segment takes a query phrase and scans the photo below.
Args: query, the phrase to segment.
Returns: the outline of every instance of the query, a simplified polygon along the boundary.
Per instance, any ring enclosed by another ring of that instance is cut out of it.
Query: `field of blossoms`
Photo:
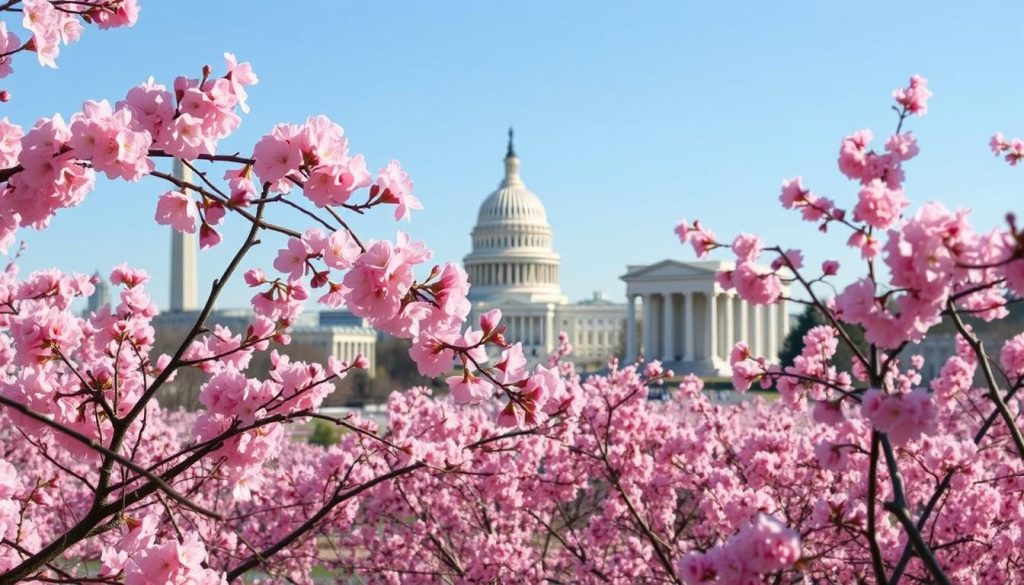
[[[673,382],[669,401],[647,400],[675,376],[656,361],[629,363],[610,358],[606,376],[577,376],[567,335],[546,362],[530,367],[520,344],[508,342],[499,309],[468,322],[470,283],[458,262],[433,262],[430,245],[399,231],[392,240],[362,238],[347,222],[356,214],[385,213],[404,221],[424,206],[398,161],[371,162],[353,150],[342,126],[322,115],[276,125],[241,154],[218,149],[248,111],[246,89],[259,81],[252,65],[227,52],[219,66],[197,66],[192,77],[152,78],[106,100],[88,101],[71,116],[0,122],[0,249],[9,254],[0,277],[0,583],[201,584],[237,582],[309,583],[338,577],[365,583],[999,584],[1024,582],[1024,457],[1019,390],[1024,384],[1024,333],[987,348],[970,324],[1003,319],[1024,293],[1024,236],[1011,213],[1003,225],[976,232],[967,213],[932,202],[913,208],[902,185],[920,146],[908,126],[926,113],[932,92],[921,75],[893,91],[894,131],[883,141],[860,129],[839,140],[838,171],[851,180],[851,196],[829,200],[798,177],[782,182],[779,203],[860,256],[856,265],[805,265],[802,251],[743,232],[721,238],[699,221],[680,221],[675,234],[700,257],[719,253],[735,263],[717,275],[718,284],[757,306],[778,302],[784,294],[818,312],[825,324],[809,329],[791,366],[736,343],[730,355],[735,391],[771,390],[779,399],[716,403],[693,374]],[[148,273],[122,264],[103,276],[118,291],[114,301],[84,315],[72,307],[94,294],[99,279],[54,268],[22,274],[15,245],[23,230],[41,230],[91,196],[101,173],[153,198],[154,228],[198,234],[201,247],[233,249],[190,332],[173,352],[157,353]],[[304,362],[273,350],[270,343],[287,345],[297,315],[310,305],[346,308],[395,338],[411,340],[410,357],[424,376],[445,380],[443,397],[418,387],[391,394],[384,427],[354,415],[328,416],[318,410],[337,383],[368,360]],[[34,62],[47,68],[88,30],[134,25],[140,14],[136,0],[14,0],[0,5],[0,78]],[[934,379],[923,378],[924,359],[900,353],[944,320],[954,324],[959,338]],[[253,320],[243,332],[206,323],[232,278],[250,286]],[[186,369],[203,373],[198,414],[167,411],[159,404],[159,390]],[[317,420],[345,430],[337,445],[322,447],[289,440],[294,428]],[[1012,166],[1024,158],[1024,142],[995,134],[989,148]],[[270,266],[255,265],[249,252],[259,245],[277,250]],[[157,169],[159,160],[194,170],[193,180]],[[247,227],[239,242],[222,236],[229,221]],[[254,356],[270,355],[268,376],[249,368]],[[0,100],[31,98],[2,91]]]

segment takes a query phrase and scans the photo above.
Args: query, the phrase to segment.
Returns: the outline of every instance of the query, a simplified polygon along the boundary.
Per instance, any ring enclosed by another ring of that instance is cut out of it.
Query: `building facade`
[[[559,332],[566,331],[574,345],[574,362],[585,370],[602,368],[610,356],[620,356],[624,345],[626,312],[624,304],[607,301],[600,297],[579,303],[569,303],[559,284],[560,259],[553,247],[553,232],[541,199],[527,188],[520,174],[520,161],[515,152],[510,129],[508,148],[504,161],[504,176],[497,189],[485,199],[479,210],[477,222],[471,232],[472,250],[463,261],[472,287],[469,296],[472,306],[471,321],[483,312],[497,307],[502,310],[508,340],[522,343],[525,354],[531,362],[540,362],[557,347]]]
[[[360,354],[367,358],[369,364],[367,375],[372,378],[375,374],[377,332],[362,319],[346,311],[324,311],[301,314],[289,330],[293,346],[305,346],[321,350],[323,360],[329,355],[350,363]],[[211,328],[216,325],[228,328],[234,334],[244,335],[254,316],[250,309],[224,309],[212,311],[206,321]],[[197,310],[185,311],[169,311],[158,314],[153,321],[158,330],[176,336],[189,330],[202,313]]]
[[[728,359],[731,348],[737,341],[746,341],[755,355],[762,355],[775,362],[790,325],[786,300],[767,306],[755,306],[739,298],[734,290],[726,291],[715,280],[715,272],[733,268],[731,263],[714,261],[684,262],[665,260],[654,264],[630,266],[621,278],[626,282],[627,310],[626,356],[642,354],[647,360],[657,359],[667,364],[678,373],[693,373],[706,376],[731,376]],[[642,316],[637,313],[638,299]]]

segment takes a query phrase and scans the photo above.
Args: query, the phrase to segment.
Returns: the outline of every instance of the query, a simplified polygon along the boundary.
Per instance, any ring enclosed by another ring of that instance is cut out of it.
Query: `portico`
[[[769,306],[754,306],[739,298],[734,291],[725,291],[715,280],[715,271],[731,268],[731,264],[717,261],[687,262],[666,260],[655,264],[644,266],[629,266],[623,278],[627,285],[627,325],[626,356],[629,361],[640,353],[648,360],[657,359],[670,365],[679,373],[696,373],[700,375],[730,375],[728,356],[734,344],[741,340],[746,341],[756,355],[763,355],[774,362],[789,327],[785,301]],[[639,298],[642,315],[638,315],[637,302]]]

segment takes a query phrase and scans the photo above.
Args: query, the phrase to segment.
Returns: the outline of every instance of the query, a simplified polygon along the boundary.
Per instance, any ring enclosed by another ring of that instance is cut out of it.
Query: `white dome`
[[[505,175],[498,188],[486,198],[480,208],[477,223],[472,232],[472,252],[463,260],[473,286],[470,292],[471,300],[515,299],[530,302],[566,302],[558,284],[559,256],[552,250],[552,233],[542,201],[526,187],[519,174],[520,162],[513,149],[510,130],[509,148],[504,161]]]
[[[547,226],[547,216],[543,205],[539,198],[526,187],[519,175],[519,160],[513,156],[505,159],[506,174],[498,189],[485,199],[479,210],[477,226],[500,223],[528,223]]]

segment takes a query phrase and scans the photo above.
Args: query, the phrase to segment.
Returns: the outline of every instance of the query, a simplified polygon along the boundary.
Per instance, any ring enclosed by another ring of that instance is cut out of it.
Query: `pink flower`
[[[348,289],[345,298],[350,309],[357,314],[368,318],[372,324],[380,325],[392,319],[398,314],[402,300],[412,284],[412,266],[407,255],[401,252],[402,248],[395,248],[389,241],[376,241],[370,243],[366,251],[360,255],[351,268],[345,275],[343,283]]]
[[[881,251],[882,245],[880,241],[863,230],[858,230],[851,235],[847,242],[848,246],[860,249],[862,258],[867,259],[873,258]]]
[[[218,245],[222,240],[220,233],[206,222],[202,222],[200,226],[199,235],[199,243],[201,249],[206,249]]]
[[[776,301],[782,294],[782,286],[781,281],[777,275],[773,273],[761,274],[751,263],[741,263],[736,268],[733,278],[736,290],[740,297],[753,304],[770,304]]]
[[[732,244],[732,249],[737,258],[737,262],[755,262],[760,255],[763,247],[763,243],[757,236],[749,234],[740,234],[734,240]]]
[[[303,194],[319,207],[345,204],[355,190],[366,187],[370,185],[370,175],[362,154],[335,164],[317,166],[311,171],[303,189]]]
[[[734,271],[730,270],[720,270],[715,272],[715,281],[725,290],[731,290],[735,287],[734,278]]]
[[[496,379],[499,383],[506,384],[512,384],[520,381],[526,377],[526,359],[523,353],[521,343],[516,343],[502,352],[500,361],[494,366],[497,371]]]
[[[862,323],[870,316],[877,314],[880,308],[876,298],[874,282],[867,278],[863,278],[846,287],[835,299],[837,311],[842,319],[851,323]]]
[[[928,89],[926,79],[919,75],[915,75],[910,78],[909,87],[894,90],[893,96],[899,104],[905,108],[907,112],[916,115],[921,116],[927,113],[927,101],[934,94]]]
[[[172,96],[163,85],[156,84],[151,76],[146,82],[132,88],[127,94],[124,100],[117,102],[116,106],[118,110],[124,109],[130,111],[133,125],[136,130],[144,130],[149,133],[154,144],[166,147],[166,141],[170,137],[175,109]]]
[[[891,189],[880,180],[875,179],[861,190],[858,195],[858,203],[854,209],[854,220],[863,221],[869,225],[879,229],[887,229],[897,220],[909,203],[903,193],[902,189]]]
[[[887,395],[877,389],[869,389],[862,398],[862,412],[877,430],[888,434],[894,445],[901,445],[931,431],[935,425],[936,409],[927,390],[920,389],[901,395]]]
[[[308,244],[302,239],[291,237],[288,241],[286,248],[280,249],[276,258],[273,263],[274,268],[283,273],[287,274],[290,281],[298,281],[305,275],[307,268],[307,260],[310,256],[312,252]]]
[[[18,158],[21,151],[21,140],[24,135],[22,128],[15,124],[10,123],[6,116],[0,119],[0,168],[8,168],[18,165]]]
[[[689,235],[690,242],[698,258],[702,258],[712,249],[718,245],[713,232],[702,227],[699,221],[695,221]]]
[[[745,564],[750,571],[759,574],[775,572],[790,567],[799,560],[801,553],[799,533],[787,527],[773,517],[760,512],[752,525],[741,530],[737,537],[736,546],[745,552]]]
[[[448,385],[453,399],[457,404],[470,404],[478,402],[488,398],[492,395],[493,389],[493,385],[483,377],[475,376],[467,369],[463,375],[453,376],[446,379]]]
[[[254,171],[263,183],[280,184],[283,178],[291,172],[297,170],[302,161],[301,152],[297,147],[291,144],[287,137],[291,127],[284,125],[277,125],[271,134],[263,136],[255,146],[253,155],[255,159]]]
[[[33,33],[32,42],[40,64],[47,67],[56,68],[55,60],[59,53],[59,47],[61,40],[61,30],[65,16],[58,12],[54,6],[45,0],[25,0],[23,4],[23,16],[22,25]]]
[[[413,185],[408,175],[400,166],[397,160],[392,160],[383,168],[379,172],[375,187],[381,190],[381,203],[397,205],[394,216],[396,220],[400,220],[409,218],[411,210],[422,209],[422,205],[412,192]]]
[[[689,225],[687,223],[685,219],[679,222],[674,230],[678,237],[681,243],[685,245],[689,239],[690,233]]]
[[[762,364],[752,359],[746,359],[732,363],[732,383],[736,390],[740,392],[745,392],[751,387],[753,383],[760,380],[764,373],[764,368]]]
[[[836,425],[845,421],[841,401],[820,401],[815,404],[812,415],[815,422],[828,425]]]
[[[156,222],[162,225],[170,225],[174,230],[185,233],[196,233],[196,222],[199,216],[197,207],[193,199],[185,193],[178,191],[167,191],[159,198],[156,213]]]
[[[251,269],[245,272],[244,277],[245,282],[251,287],[258,286],[266,282],[266,278],[262,269]]]
[[[354,358],[352,366],[357,369],[366,370],[369,368],[369,359],[361,353]]]
[[[894,157],[897,162],[901,162],[909,160],[919,154],[919,148],[917,145],[916,140],[911,132],[896,134],[892,135],[887,141],[885,145],[886,150]]]
[[[839,262],[832,260],[827,260],[822,262],[822,272],[824,276],[833,276],[837,274],[840,265]]]
[[[684,376],[679,385],[679,390],[682,395],[692,399],[697,397],[703,389],[704,385],[703,381],[697,376],[691,373]]]
[[[989,142],[990,148],[995,156],[999,156],[1004,151],[1010,148],[1002,132],[996,132],[991,138]]]
[[[258,78],[252,70],[251,65],[247,62],[239,64],[236,59],[233,53],[225,52],[224,56],[227,72],[225,76],[230,82],[233,93],[236,98],[238,106],[244,113],[249,113],[249,108],[246,102],[248,96],[243,86],[253,85],[258,83]]]
[[[1000,363],[1007,374],[1015,378],[1024,376],[1024,334],[1019,334],[1006,341],[1001,350],[1000,355]]]
[[[347,269],[357,260],[362,251],[351,233],[346,229],[342,229],[334,232],[328,237],[324,249],[324,261],[328,266],[339,269]]]
[[[784,208],[789,209],[803,205],[807,202],[810,191],[804,188],[802,184],[802,177],[796,177],[794,180],[783,180],[780,200]]]
[[[803,257],[802,251],[795,249],[787,249],[782,256],[778,256],[772,261],[771,265],[772,271],[777,271],[785,267],[795,271],[803,267],[804,258]]]
[[[1007,147],[1007,153],[1004,159],[1012,166],[1016,166],[1024,157],[1024,141],[1018,138],[1014,138]]]
[[[483,334],[484,338],[486,338],[497,328],[502,316],[500,309],[492,309],[480,315],[479,320],[479,324]]]
[[[832,211],[833,203],[826,198],[814,194],[803,187],[801,176],[791,180],[783,180],[780,201],[785,209],[800,209],[804,221],[817,221]],[[841,211],[836,209],[835,217],[841,216]]]
[[[137,0],[122,0],[115,3],[104,3],[89,9],[86,13],[101,29],[107,29],[117,27],[133,26],[137,21],[139,13],[139,8]]]
[[[457,330],[448,330],[435,333],[434,336],[421,336],[415,339],[409,350],[409,354],[421,375],[433,378],[451,370],[455,359],[455,352],[448,345],[457,341],[459,337]]]
[[[840,150],[838,164],[840,171],[849,178],[859,180],[863,178],[866,170],[869,151],[868,144],[874,136],[869,129],[862,129],[843,139]]]
[[[6,22],[0,22],[0,53],[9,53],[17,49],[22,45],[17,35],[7,30]],[[13,70],[11,66],[12,56],[7,55],[0,58],[0,78],[5,77],[11,74]]]

